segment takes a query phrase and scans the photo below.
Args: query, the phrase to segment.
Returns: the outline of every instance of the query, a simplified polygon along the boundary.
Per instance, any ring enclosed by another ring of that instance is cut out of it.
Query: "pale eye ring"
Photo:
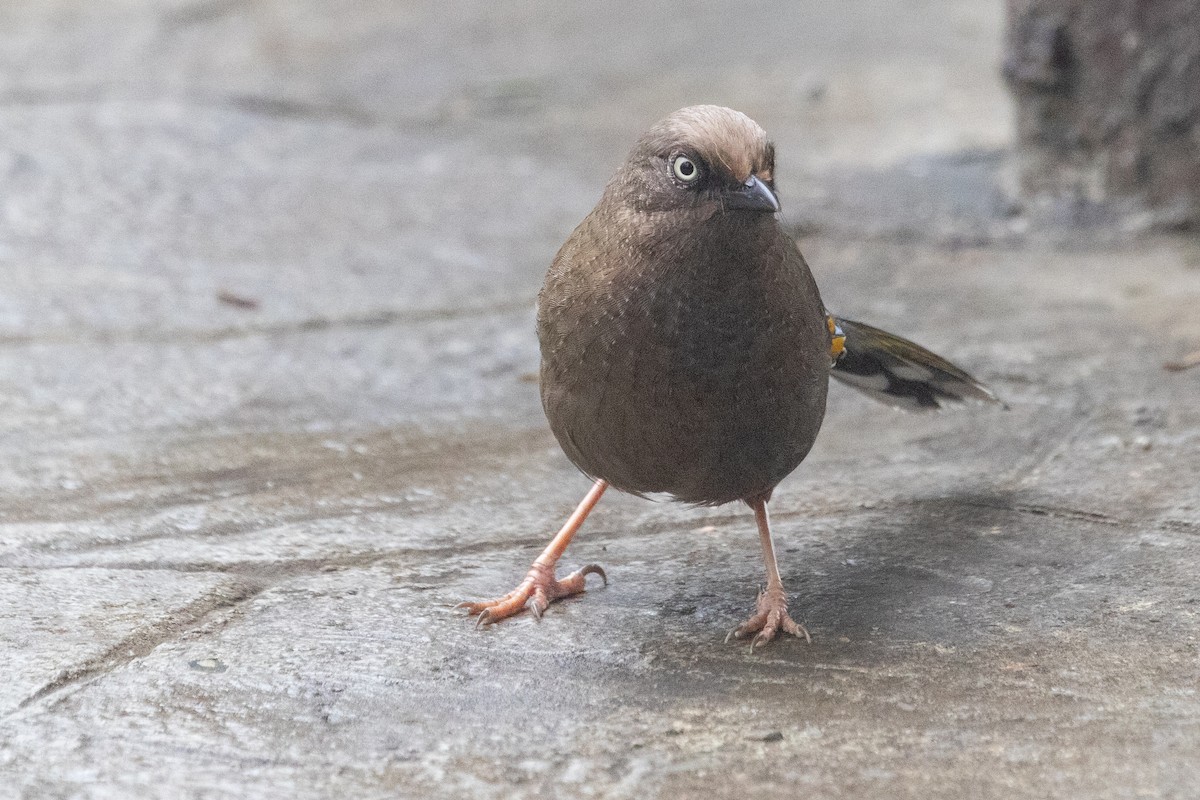
[[[679,155],[674,158],[671,165],[673,175],[678,179],[686,183],[691,183],[697,180],[701,174],[700,169],[696,163],[691,159],[683,155]]]

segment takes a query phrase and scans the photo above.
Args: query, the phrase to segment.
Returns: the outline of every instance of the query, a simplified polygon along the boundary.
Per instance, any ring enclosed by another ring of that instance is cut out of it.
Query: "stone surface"
[[[0,272],[0,658],[10,681],[0,693],[0,795],[31,798],[740,797],[1190,797],[1199,763],[1200,371],[1164,372],[1162,363],[1200,347],[1200,248],[1179,239],[1046,241],[1006,209],[999,183],[1011,121],[998,69],[1003,25],[998,3],[810,4],[607,4],[551,14],[539,3],[97,3],[58,1],[0,7]],[[754,115],[777,137],[785,208],[832,308],[926,342],[991,382],[1012,407],[926,417],[895,414],[836,386],[818,446],[772,501],[784,577],[814,644],[785,640],[753,654],[722,639],[749,611],[763,571],[746,509],[691,509],[609,495],[567,554],[566,564],[604,563],[611,584],[554,606],[539,625],[525,617],[479,632],[451,604],[508,590],[587,487],[549,436],[536,396],[532,301],[546,264],[638,132],[666,111],[700,99],[734,105]]]
[[[1017,103],[1019,171],[1022,188],[1038,207],[1048,204],[1063,217],[1086,222],[1109,213],[1138,214],[1126,224],[1151,224],[1161,227],[1200,228],[1200,3],[1195,0],[1157,0],[1135,3],[1114,0],[1008,0],[1009,19],[1005,71]]]

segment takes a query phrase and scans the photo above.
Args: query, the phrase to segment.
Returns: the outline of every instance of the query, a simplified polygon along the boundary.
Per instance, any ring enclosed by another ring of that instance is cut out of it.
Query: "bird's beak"
[[[741,186],[726,193],[724,199],[725,208],[757,211],[772,213],[779,212],[781,208],[778,199],[773,190],[756,176],[752,175]]]

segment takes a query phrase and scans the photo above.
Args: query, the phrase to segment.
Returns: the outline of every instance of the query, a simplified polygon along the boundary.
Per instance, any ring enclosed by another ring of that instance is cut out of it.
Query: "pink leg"
[[[457,607],[466,609],[471,616],[478,615],[477,626],[493,623],[514,615],[527,607],[538,619],[553,601],[585,591],[585,577],[590,574],[598,574],[607,585],[607,580],[604,570],[596,564],[589,564],[560,580],[554,577],[555,566],[575,534],[608,487],[607,482],[598,479],[557,534],[534,562],[523,581],[512,591],[497,599],[486,601],[461,603]]]
[[[755,634],[751,642],[751,651],[755,647],[772,641],[781,630],[811,642],[811,638],[805,628],[792,620],[788,613],[787,598],[779,573],[771,535],[765,496],[748,501],[755,514],[767,576],[767,587],[758,596],[756,612],[752,617],[729,634],[726,641],[731,637],[740,639]]]

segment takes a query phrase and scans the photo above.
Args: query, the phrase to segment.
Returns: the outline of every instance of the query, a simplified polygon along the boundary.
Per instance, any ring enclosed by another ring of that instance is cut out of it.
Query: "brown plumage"
[[[714,106],[696,106],[676,112],[647,131],[611,180],[597,206],[572,233],[551,264],[538,304],[542,402],[552,430],[568,457],[597,483],[518,588],[497,601],[463,604],[483,622],[494,622],[529,606],[539,617],[551,600],[582,591],[585,574],[604,572],[594,564],[557,582],[553,565],[606,486],[637,494],[664,493],[689,504],[716,505],[742,499],[755,510],[769,580],[753,617],[733,634],[755,635],[754,644],[770,641],[780,629],[807,637],[805,630],[790,619],[773,552],[766,509],[771,490],[805,458],[823,421],[831,361],[846,363],[844,379],[882,399],[924,407],[935,378],[944,382],[936,396],[980,396],[989,392],[952,365],[903,339],[848,321],[846,337],[825,309],[807,263],[775,217],[774,149],[761,127],[740,112]]]
[[[830,337],[819,292],[799,251],[770,214],[758,209],[726,209],[727,197],[754,174],[771,173],[774,157],[763,130],[745,116],[713,106],[685,110],[650,130],[612,180],[595,210],[575,229],[554,260],[539,298],[538,333],[542,351],[541,388],[544,409],[560,445],[581,471],[632,493],[667,493],[687,503],[714,505],[766,494],[801,462],[813,443],[823,417],[828,380]],[[668,162],[679,153],[705,165],[696,185],[680,186]]]

